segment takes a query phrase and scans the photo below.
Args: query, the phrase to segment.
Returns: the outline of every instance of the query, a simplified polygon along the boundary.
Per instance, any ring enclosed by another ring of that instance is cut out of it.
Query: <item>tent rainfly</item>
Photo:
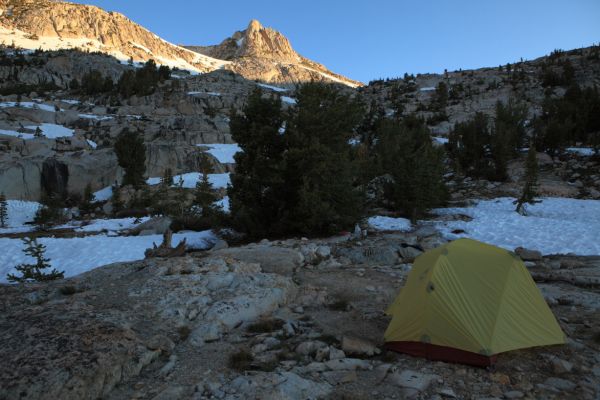
[[[481,366],[489,366],[495,363],[497,354],[517,349],[565,343],[565,336],[531,276],[518,256],[506,250],[470,239],[459,239],[424,253],[416,259],[405,286],[387,311],[392,319],[385,333],[386,345],[389,349],[430,359]]]

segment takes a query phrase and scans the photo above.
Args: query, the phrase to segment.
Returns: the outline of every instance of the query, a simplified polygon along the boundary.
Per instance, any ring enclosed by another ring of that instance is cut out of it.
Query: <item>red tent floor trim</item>
[[[385,347],[388,349],[418,357],[423,357],[432,360],[442,361],[455,363],[466,364],[481,367],[488,367],[494,365],[497,359],[497,355],[489,356],[449,347],[425,343],[409,341],[395,341],[393,342],[386,342]]]

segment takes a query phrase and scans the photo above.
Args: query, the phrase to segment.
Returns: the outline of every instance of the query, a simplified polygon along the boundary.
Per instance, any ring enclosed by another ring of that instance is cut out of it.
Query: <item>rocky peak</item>
[[[265,27],[257,20],[252,19],[245,30],[237,31],[217,45],[205,46],[184,46],[188,49],[207,56],[233,62],[225,67],[250,79],[256,79],[276,83],[294,83],[310,81],[324,81],[340,83],[351,86],[362,86],[360,82],[354,81],[330,71],[323,65],[302,56],[295,51],[287,37],[273,28]]]
[[[244,33],[239,52],[239,57],[255,57],[273,59],[278,61],[295,62],[301,61],[301,57],[293,50],[289,41],[285,36],[271,28],[265,28],[256,20],[252,20],[248,26]]]

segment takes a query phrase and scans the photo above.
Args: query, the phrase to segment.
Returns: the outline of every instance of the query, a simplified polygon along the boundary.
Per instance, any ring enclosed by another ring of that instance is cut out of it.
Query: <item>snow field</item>
[[[41,238],[37,241],[46,246],[46,257],[50,259],[51,266],[61,271],[65,271],[65,277],[71,277],[101,266],[113,263],[132,261],[143,259],[145,250],[152,247],[155,242],[158,246],[162,241],[162,235],[118,237],[110,237],[106,235],[97,235],[80,238]],[[0,238],[0,283],[8,282],[6,277],[8,273],[15,273],[14,267],[22,263],[34,262],[32,258],[23,253],[23,240]],[[188,248],[201,249],[208,248],[216,239],[211,231],[177,233],[173,235],[173,245],[175,246],[186,237]]]
[[[514,198],[498,198],[491,200],[481,200],[471,207],[438,209],[434,211],[439,215],[463,214],[474,218],[470,221],[454,221],[436,222],[435,225],[446,238],[452,239],[467,237],[499,246],[512,251],[519,246],[540,251],[544,254],[557,254],[600,255],[600,200],[582,200],[567,198],[543,198],[541,203],[526,206],[528,216],[522,216],[515,212]],[[453,234],[454,230],[464,230],[464,233]]]

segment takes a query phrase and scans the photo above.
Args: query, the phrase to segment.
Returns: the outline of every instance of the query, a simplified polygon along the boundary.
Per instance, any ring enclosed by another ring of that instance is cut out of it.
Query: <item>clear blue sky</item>
[[[523,58],[530,59],[544,55],[557,48],[568,49],[585,46],[600,42],[600,0],[379,0],[310,0],[294,1],[256,0],[252,1],[234,0],[79,0],[78,3],[94,4],[107,10],[120,12],[169,41],[179,44],[205,45],[218,43],[236,31],[244,29],[251,19],[258,19],[262,24],[276,29],[288,37],[297,52],[323,64],[333,71],[364,82],[377,78],[401,76],[404,72],[413,73],[441,72],[446,68],[450,70],[495,66]]]

